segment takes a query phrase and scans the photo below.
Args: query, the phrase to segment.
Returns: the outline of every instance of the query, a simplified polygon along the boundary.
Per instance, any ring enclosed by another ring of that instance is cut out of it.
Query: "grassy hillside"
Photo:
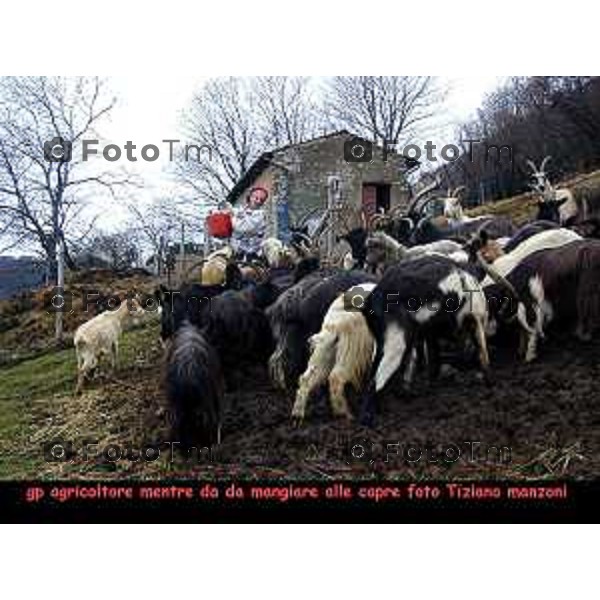
[[[518,226],[528,221],[535,219],[537,214],[537,199],[532,193],[526,193],[521,195],[491,203],[485,204],[476,208],[466,211],[471,216],[476,216],[486,214],[492,214],[506,216],[510,217]],[[577,197],[587,194],[592,190],[600,189],[600,171],[595,171],[588,174],[575,177],[564,181],[560,183],[560,187],[568,187],[572,189]]]
[[[158,341],[159,327],[157,322],[149,322],[142,327],[125,333],[121,342],[119,366],[115,374],[105,371],[87,385],[82,396],[73,396],[76,379],[76,365],[74,348],[69,348],[47,353],[8,367],[0,368],[0,479],[36,477],[58,477],[72,469],[81,470],[68,463],[49,463],[44,460],[43,444],[56,439],[71,440],[80,445],[86,439],[98,439],[98,431],[102,432],[103,443],[109,443],[126,423],[130,429],[127,438],[138,439],[149,420],[144,418],[144,410],[152,406],[158,392],[161,360],[161,349]]]
[[[44,463],[41,444],[61,435],[76,440],[86,433],[93,436],[94,432],[111,430],[98,422],[104,415],[111,419],[117,418],[123,409],[125,398],[133,393],[126,382],[139,380],[141,372],[152,384],[150,389],[157,391],[161,359],[156,313],[149,313],[137,328],[125,332],[121,344],[119,369],[115,375],[102,370],[98,379],[91,382],[81,398],[72,397],[76,379],[76,359],[71,340],[76,328],[98,312],[93,304],[85,311],[84,296],[97,291],[100,297],[114,295],[124,298],[128,292],[151,294],[158,282],[153,278],[141,276],[117,278],[106,270],[70,275],[66,290],[73,294],[72,310],[64,315],[65,338],[63,348],[57,348],[54,341],[54,314],[47,312],[47,298],[50,288],[32,292],[24,292],[12,299],[0,301],[0,478],[43,476],[48,470],[54,474],[69,466]],[[132,405],[139,416],[143,412],[143,407],[133,401]],[[93,409],[95,402],[108,403],[103,410]],[[86,420],[91,418],[94,424],[85,426]],[[139,399],[152,393],[146,390]]]

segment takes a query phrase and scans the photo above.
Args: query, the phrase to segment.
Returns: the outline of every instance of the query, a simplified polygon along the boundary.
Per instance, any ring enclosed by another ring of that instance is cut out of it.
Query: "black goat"
[[[163,342],[173,335],[176,328],[176,321],[181,322],[186,314],[192,324],[197,324],[197,315],[201,310],[203,305],[210,304],[210,299],[228,290],[240,290],[251,283],[245,281],[237,264],[229,262],[226,267],[224,284],[206,285],[195,283],[184,284],[179,290],[170,290],[161,284],[154,295],[161,308],[161,338]]]
[[[263,310],[272,303],[279,293],[269,283],[250,287],[241,291],[228,291],[211,299],[210,303],[204,304],[199,314],[198,323],[212,344],[217,348],[226,372],[230,369],[236,369],[240,363],[265,361],[271,354],[273,346],[269,322]]]
[[[163,343],[174,334],[178,325],[186,318],[193,324],[199,325],[199,315],[204,304],[209,306],[212,298],[225,292],[228,288],[222,285],[187,284],[178,290],[170,290],[161,285],[154,293],[161,308],[161,338]]]
[[[366,242],[368,234],[365,228],[360,227],[351,230],[347,233],[337,238],[337,241],[345,240],[351,247],[352,258],[354,259],[356,268],[361,269],[365,268],[366,254],[367,256]]]
[[[440,256],[428,256],[389,267],[380,281],[366,301],[362,310],[376,343],[376,351],[372,367],[369,387],[363,399],[362,418],[369,423],[374,413],[376,396],[399,369],[407,385],[411,381],[417,357],[417,350],[426,342],[428,350],[436,350],[439,337],[453,337],[464,329],[473,336],[478,351],[482,369],[487,374],[489,363],[485,333],[487,326],[487,308],[485,296],[477,279],[450,259]]]
[[[489,237],[494,239],[502,237],[508,237],[513,235],[515,228],[511,220],[506,217],[498,216],[500,217],[487,217],[475,218],[466,221],[455,226],[443,225],[443,218],[437,217],[427,217],[420,220],[417,224],[411,236],[411,245],[425,244],[443,239],[464,238],[468,239],[474,235],[479,235],[480,232],[486,231]]]
[[[168,347],[166,357],[165,383],[166,393],[173,413],[174,441],[179,443],[181,450],[186,451],[195,446],[209,446],[215,443],[220,443],[222,411],[224,387],[221,365],[216,351],[201,332],[191,323],[184,321],[175,332]]]

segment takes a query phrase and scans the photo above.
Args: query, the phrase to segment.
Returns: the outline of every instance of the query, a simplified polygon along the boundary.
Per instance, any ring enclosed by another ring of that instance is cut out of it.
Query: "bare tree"
[[[0,80],[0,230],[5,248],[26,243],[40,250],[47,261],[52,277],[56,277],[57,265],[56,247],[59,242],[64,243],[67,261],[69,245],[89,233],[95,219],[93,215],[85,214],[86,198],[98,187],[113,194],[115,187],[126,182],[113,174],[94,172],[69,148],[77,145],[85,137],[97,136],[96,125],[114,106],[115,98],[105,98],[102,82],[96,78],[82,78],[8,77]],[[49,161],[48,152],[54,147],[55,157]],[[62,159],[58,156],[63,150],[67,152]]]
[[[125,229],[126,230],[109,233],[103,232],[98,232],[81,247],[77,254],[75,259],[77,263],[89,268],[102,263],[106,263],[108,267],[114,271],[124,270],[136,265],[139,259],[139,250],[135,233],[131,230]]]
[[[600,78],[584,76],[509,77],[494,91],[486,95],[475,118],[463,124],[460,134],[463,144],[463,151],[457,160],[438,169],[439,175],[444,178],[449,186],[465,185],[467,189],[464,199],[466,204],[508,197],[530,190],[532,181],[528,159],[538,164],[548,155],[552,156],[550,171],[552,180],[556,181],[568,175],[597,168],[600,164]]]
[[[275,147],[301,142],[315,133],[316,113],[311,98],[310,83],[307,78],[295,77],[266,77],[246,78],[232,77],[209,80],[196,95],[189,110],[184,114],[184,130],[190,142],[200,148],[203,152],[188,152],[187,156],[180,156],[177,162],[177,171],[180,181],[191,187],[195,194],[209,203],[222,202],[232,188],[260,154]]]
[[[318,119],[316,106],[313,100],[310,80],[305,77],[267,76],[253,79],[253,92],[256,97],[256,115],[264,135],[264,142],[267,147],[272,148],[296,144],[305,140],[315,134]]]
[[[210,202],[220,202],[263,149],[253,113],[253,101],[248,83],[241,78],[211,79],[194,98],[191,106],[184,116],[184,126],[185,132],[191,142],[209,153],[195,158],[190,152],[187,156],[178,156],[177,172],[181,181],[191,187],[201,198]]]
[[[130,224],[130,231],[140,239],[140,246],[149,250],[152,258],[156,264],[158,275],[163,273],[168,245],[175,240],[179,233],[182,224],[189,224],[188,220],[178,204],[166,198],[155,199],[149,206],[142,206],[132,203],[128,203],[128,209],[133,218]]]
[[[413,76],[337,76],[330,79],[326,91],[326,108],[332,122],[368,139],[377,142],[387,141],[391,144],[397,144],[408,139],[428,120],[432,118],[444,97],[444,89],[435,77]]]
[[[61,286],[63,253],[69,262],[69,245],[88,234],[94,222],[94,217],[86,213],[86,197],[99,188],[113,194],[115,186],[128,182],[110,173],[95,171],[71,150],[78,147],[84,137],[97,137],[96,125],[114,107],[115,99],[106,97],[103,83],[97,78],[6,77],[0,80],[0,231],[6,247],[27,244],[38,249],[47,262],[51,277]],[[62,337],[62,320],[57,312],[56,336]]]

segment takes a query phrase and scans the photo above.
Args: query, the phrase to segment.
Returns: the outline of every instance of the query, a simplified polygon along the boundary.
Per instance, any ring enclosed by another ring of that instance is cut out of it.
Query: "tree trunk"
[[[59,238],[58,247],[56,251],[57,257],[57,286],[62,292],[64,295],[64,245],[61,235]],[[55,339],[58,345],[62,342],[63,334],[63,318],[64,312],[67,308],[66,297],[63,297],[62,309],[57,311],[55,314]]]

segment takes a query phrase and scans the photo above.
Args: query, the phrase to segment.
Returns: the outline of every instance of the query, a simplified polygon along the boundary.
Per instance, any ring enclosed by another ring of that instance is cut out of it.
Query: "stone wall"
[[[338,225],[336,229],[346,229],[361,225],[362,195],[363,184],[390,184],[390,207],[405,206],[408,200],[408,192],[404,177],[404,160],[392,154],[384,161],[382,149],[375,147],[373,160],[367,163],[347,162],[344,158],[344,143],[353,136],[340,135],[321,138],[276,152],[273,158],[274,164],[287,166],[289,182],[289,202],[290,224],[295,225],[308,213],[315,209],[325,210],[327,203],[328,193],[327,186],[328,178],[335,175],[340,177],[342,182],[341,192],[344,209],[336,218]],[[244,201],[252,188],[258,186],[265,187],[269,192],[266,208],[273,219],[276,212],[273,203],[277,186],[276,182],[281,171],[281,166],[269,166],[241,195],[239,201]],[[274,233],[274,224],[270,223],[268,235]]]
[[[328,176],[338,175],[342,182],[342,198],[349,220],[360,220],[363,184],[390,184],[390,208],[407,204],[408,194],[403,174],[404,161],[391,155],[384,162],[381,150],[375,149],[373,161],[366,163],[349,163],[344,160],[344,143],[348,138],[339,136],[300,145],[275,155],[275,159],[281,162],[288,160],[293,164],[295,158],[299,163],[298,172],[290,172],[290,214],[292,223],[296,222],[306,214],[315,208],[326,209],[328,192],[327,187]]]

